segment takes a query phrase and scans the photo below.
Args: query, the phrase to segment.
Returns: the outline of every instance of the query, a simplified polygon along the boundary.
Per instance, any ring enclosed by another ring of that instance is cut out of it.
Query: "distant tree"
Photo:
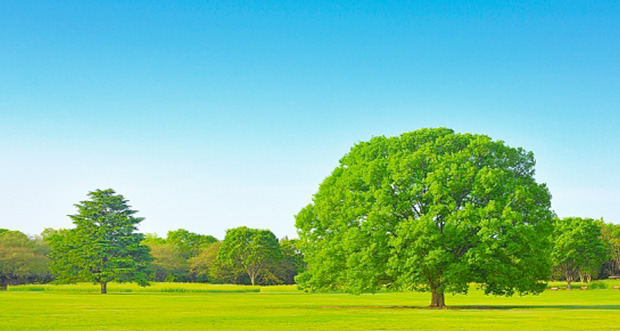
[[[251,284],[254,285],[259,281],[267,281],[276,277],[269,269],[282,258],[282,254],[278,240],[272,232],[268,230],[252,229],[245,227],[239,227],[227,230],[225,238],[218,252],[218,259],[224,265],[231,267],[235,273],[244,273],[248,275]]]
[[[286,237],[279,241],[283,255],[282,259],[276,264],[274,273],[276,274],[281,283],[288,284],[294,284],[296,275],[305,269],[306,265],[303,259],[303,256],[297,247],[297,239],[289,239]]]
[[[193,233],[183,229],[179,229],[174,231],[169,231],[166,238],[160,238],[153,234],[148,234],[144,242],[151,250],[151,254],[154,259],[152,265],[152,279],[158,281],[171,281],[192,282],[196,281],[196,274],[191,272],[189,261],[197,256],[201,251],[212,243],[218,240],[212,236]]]
[[[89,193],[90,200],[83,201],[75,205],[78,209],[78,213],[70,216],[76,228],[51,235],[50,240],[52,262],[51,267],[60,282],[90,281],[101,284],[101,294],[107,293],[107,283],[113,281],[123,282],[132,281],[142,285],[147,285],[147,271],[151,258],[148,247],[141,244],[144,238],[143,234],[137,233],[137,226],[144,218],[132,216],[138,211],[132,210],[123,196],[115,192],[111,189],[94,191]]]
[[[155,281],[164,282],[183,281],[188,279],[188,261],[180,252],[166,242],[158,242],[144,241],[144,245],[149,247],[151,256],[153,257],[152,266],[152,279]]]
[[[296,217],[300,247],[309,268],[296,278],[301,285],[312,290],[323,289],[346,290],[356,293],[376,291],[386,287],[432,292],[431,307],[445,307],[444,292],[467,293],[470,283],[478,283],[487,294],[503,295],[539,293],[545,289],[544,280],[550,277],[550,236],[553,214],[550,208],[550,194],[545,185],[536,183],[534,176],[535,161],[532,153],[519,148],[512,148],[483,135],[457,134],[446,128],[418,130],[395,137],[376,137],[356,145],[341,159],[339,165],[321,184],[310,205],[301,210]]]
[[[218,277],[218,269],[220,266],[218,265],[217,256],[222,244],[221,242],[215,242],[202,249],[199,254],[189,260],[190,271],[194,279],[203,282],[211,281]]]
[[[555,242],[552,254],[554,265],[554,269],[556,273],[562,275],[567,282],[569,291],[571,288],[571,283],[578,276],[585,278],[589,281],[593,272],[599,270],[605,258],[606,253],[604,245],[601,239],[601,229],[595,220],[588,218],[569,217],[555,220],[553,237]]]
[[[146,233],[144,237],[143,243],[150,243],[165,244],[166,242],[167,241],[163,238],[161,238],[155,233]]]
[[[202,249],[217,241],[215,237],[208,235],[203,235],[190,232],[184,229],[179,229],[175,231],[169,231],[166,240],[166,242],[176,249],[186,260],[199,254]]]
[[[17,231],[7,231],[0,231],[0,290],[6,290],[8,284],[18,284],[23,283],[48,281],[51,275],[48,266],[49,259],[45,256],[45,252],[41,250],[39,241],[32,240],[22,233]]]
[[[620,275],[620,224],[606,223],[601,220],[599,223],[601,230],[602,237],[605,247],[607,250],[607,260],[605,263],[607,268],[606,273],[610,275]]]

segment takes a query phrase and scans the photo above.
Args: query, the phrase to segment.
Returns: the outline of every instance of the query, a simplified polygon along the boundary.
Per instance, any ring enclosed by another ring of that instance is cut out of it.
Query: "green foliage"
[[[46,249],[43,243],[38,238],[32,239],[18,231],[7,231],[0,231],[0,289],[6,289],[7,284],[16,284],[32,282],[44,282],[50,280],[51,274],[48,266],[49,260],[45,255]]]
[[[376,291],[385,287],[413,289],[441,294],[445,292],[467,293],[469,281],[479,283],[486,293],[500,295],[538,293],[544,289],[544,280],[550,277],[550,236],[553,214],[550,210],[550,194],[546,186],[534,181],[534,155],[519,148],[511,148],[484,135],[456,134],[451,129],[422,129],[393,138],[379,137],[357,144],[340,161],[340,165],[323,181],[311,204],[300,211],[296,218],[301,249],[308,263],[308,269],[296,279],[308,289],[344,289],[355,293]]]
[[[152,234],[148,235],[143,243],[151,249],[151,254],[154,258],[151,279],[158,281],[203,281],[206,279],[203,275],[201,279],[196,279],[197,274],[191,270],[190,261],[198,255],[207,247],[218,240],[212,236],[193,233],[183,229],[179,229],[174,231],[169,231],[166,239],[160,238]]]
[[[306,268],[306,264],[303,258],[303,255],[297,247],[297,239],[282,238],[279,243],[282,251],[282,258],[274,267],[274,272],[280,281],[285,284],[295,284],[295,277]]]
[[[141,244],[144,235],[135,232],[143,218],[133,216],[136,212],[130,208],[123,196],[115,193],[111,188],[107,190],[98,190],[89,193],[90,200],[83,201],[75,205],[78,209],[78,213],[70,216],[76,226],[74,229],[61,231],[51,234],[49,238],[51,249],[50,255],[53,259],[51,266],[59,282],[91,281],[102,284],[102,293],[106,283],[113,281],[133,281],[143,285],[147,285],[147,269],[151,259],[148,247]]]
[[[206,247],[196,256],[189,260],[190,271],[198,281],[206,282],[209,281],[217,281],[224,276],[220,273],[222,272],[221,267],[217,260],[218,253],[222,243],[220,242],[214,242]]]
[[[598,221],[588,218],[568,217],[570,218],[556,219],[553,232],[554,244],[552,255],[555,273],[562,275],[570,284],[579,274],[580,278],[595,276],[602,264],[606,256],[606,252],[604,243],[601,239],[601,229]]]
[[[240,227],[227,230],[225,238],[218,252],[218,259],[222,264],[230,267],[235,274],[243,273],[247,274],[253,286],[258,280],[264,282],[277,279],[271,269],[282,257],[282,253],[279,245],[278,240],[272,232],[268,230],[252,229],[245,227]]]
[[[601,233],[604,244],[607,251],[607,261],[605,261],[605,270],[602,270],[609,275],[620,275],[620,224],[606,223],[601,220],[598,225],[601,227]]]
[[[191,258],[199,254],[202,249],[212,243],[217,242],[217,239],[212,236],[199,234],[190,232],[184,229],[179,229],[175,231],[169,231],[166,240],[167,243],[173,247],[186,259]]]
[[[153,257],[152,268],[152,274],[151,279],[155,281],[183,281],[188,279],[188,263],[186,258],[177,250],[166,242],[144,240],[143,244],[149,247],[151,256]]]

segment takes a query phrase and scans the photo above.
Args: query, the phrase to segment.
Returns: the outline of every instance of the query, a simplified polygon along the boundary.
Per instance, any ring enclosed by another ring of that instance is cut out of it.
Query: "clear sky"
[[[45,227],[70,228],[74,204],[87,198],[89,190],[113,188],[146,218],[139,230],[165,236],[166,231],[179,228],[223,238],[226,229],[242,225],[270,229],[279,237],[295,237],[294,215],[309,202],[320,184],[354,143],[380,135],[392,136],[425,127],[449,127],[458,132],[481,133],[534,152],[537,160],[537,181],[547,183],[553,196],[553,208],[560,217],[573,216],[600,218],[620,224],[620,4],[616,1],[166,1],[23,1],[0,1],[0,226],[38,235]]]

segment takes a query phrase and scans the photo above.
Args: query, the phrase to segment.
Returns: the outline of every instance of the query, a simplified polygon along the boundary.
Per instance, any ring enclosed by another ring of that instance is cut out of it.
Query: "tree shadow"
[[[620,310],[620,304],[616,305],[460,305],[448,306],[443,308],[439,308],[424,306],[320,306],[324,309],[414,309],[437,310],[491,310],[489,311],[498,310],[519,310],[523,309],[530,310],[553,309],[578,310],[599,310],[603,309],[608,310]]]
[[[446,309],[461,310],[501,310],[524,309],[531,309],[535,310],[542,309],[573,309],[590,310],[605,309],[620,310],[620,304],[616,305],[464,305],[450,306]]]

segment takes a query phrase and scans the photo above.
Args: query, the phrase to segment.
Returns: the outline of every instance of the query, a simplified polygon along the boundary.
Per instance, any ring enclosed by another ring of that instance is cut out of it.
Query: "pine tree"
[[[136,232],[137,226],[144,218],[132,216],[138,212],[131,209],[124,197],[111,189],[94,191],[89,193],[90,200],[83,201],[75,205],[79,211],[76,215],[69,215],[76,227],[70,230],[54,234],[51,240],[51,256],[54,260],[50,266],[59,281],[64,282],[90,281],[101,284],[101,294],[107,294],[107,283],[112,281],[123,282],[136,282],[143,286],[147,285],[147,268],[152,258],[149,253],[149,248],[141,243],[144,235]]]

